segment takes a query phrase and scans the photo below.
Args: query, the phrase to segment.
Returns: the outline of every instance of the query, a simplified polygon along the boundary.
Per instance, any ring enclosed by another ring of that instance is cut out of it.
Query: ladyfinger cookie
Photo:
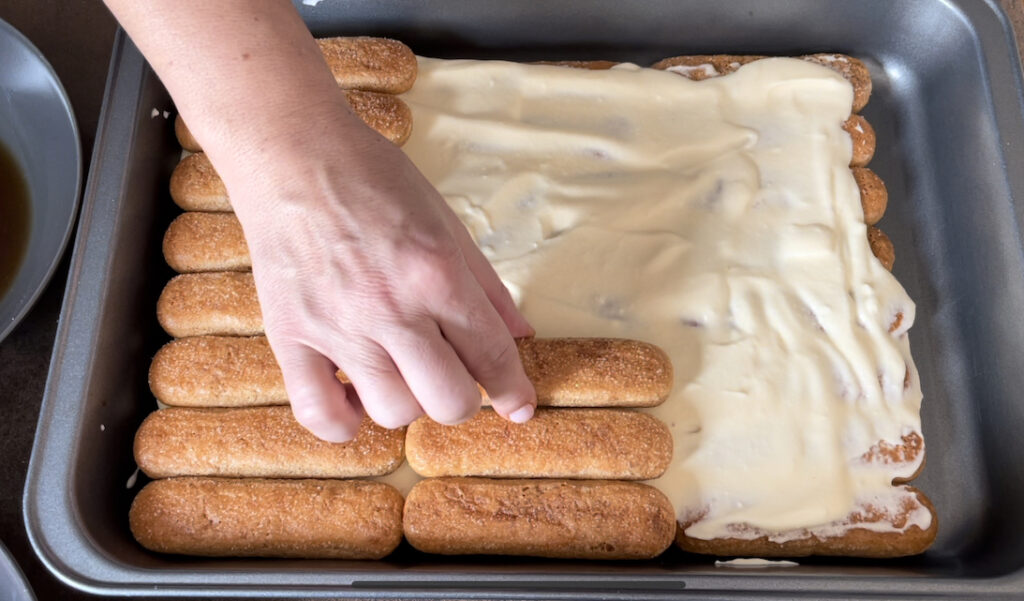
[[[540,404],[559,407],[655,406],[666,397],[672,386],[672,369],[666,355],[658,348],[643,342],[612,339],[519,339],[517,343],[527,376],[535,386]],[[203,335],[171,341],[158,351],[151,364],[149,375],[150,387],[155,397],[168,405],[200,407],[230,407],[283,404],[288,402],[280,369],[265,337],[215,336]]]
[[[179,114],[176,116],[174,124],[176,138],[183,150],[195,153],[202,151],[201,146],[195,138],[186,124]]]
[[[263,333],[262,317],[251,273],[216,272],[179,275],[171,279],[162,292],[157,302],[157,317],[161,325],[168,334],[176,338],[204,335],[225,335],[250,336]]]
[[[286,478],[348,478],[383,475],[394,471],[403,461],[405,429],[386,430],[365,417],[355,439],[345,443],[331,443],[319,439],[298,423],[287,406],[217,409],[170,408],[154,411],[143,422],[136,434],[134,445],[135,460],[142,471],[152,478],[195,476]]]
[[[418,67],[416,57],[408,46],[396,40],[372,37],[334,37],[318,39],[317,42],[324,57],[339,86],[348,89],[355,89],[394,94],[403,93],[411,88],[416,78]]]
[[[412,117],[411,110],[401,99],[394,95],[360,90],[346,90],[346,97],[355,114],[370,127],[387,139],[400,146],[408,139],[412,129]],[[202,151],[201,147],[179,115],[174,123],[176,136],[183,149],[193,152]]]
[[[835,534],[829,529],[827,534],[805,531],[785,533],[781,535],[767,535],[730,538],[701,539],[686,536],[686,529],[694,520],[679,523],[676,539],[678,547],[690,552],[721,556],[796,557],[815,555],[878,558],[893,558],[921,553],[929,547],[937,534],[938,522],[934,507],[924,494],[909,485],[898,488],[905,493],[903,502],[895,513],[889,509],[867,505],[856,508],[842,523],[836,525]],[[929,524],[923,529],[917,522]]]
[[[370,127],[387,139],[400,147],[407,141],[412,131],[413,123],[411,110],[405,102],[396,96],[389,94],[358,90],[351,90],[346,92],[347,99],[356,115]]]
[[[412,468],[424,477],[454,476],[481,476],[505,478],[566,478],[642,480],[657,478],[667,469],[673,453],[673,439],[666,425],[649,415],[626,410],[606,409],[538,409],[532,419],[523,424],[516,424],[489,410],[482,411],[469,421],[455,426],[441,425],[426,417],[418,419],[409,426],[406,441],[406,456]]]
[[[874,226],[869,226],[867,232],[869,243],[873,253],[887,270],[891,271],[895,261],[895,256],[894,245],[887,235],[880,229]]]
[[[864,63],[858,59],[844,54],[828,53],[818,53],[802,56],[802,59],[822,65],[835,71],[849,81],[853,88],[854,96],[852,112],[857,113],[863,110],[870,98],[872,90],[872,82],[870,72]]]
[[[883,181],[871,169],[857,167],[852,169],[853,174],[861,193],[861,200],[865,222],[869,225],[875,225],[883,216],[887,207],[888,193]]]
[[[889,443],[885,441],[880,441],[860,457],[864,463],[873,463],[887,466],[890,471],[895,474],[892,484],[905,484],[915,479],[924,468],[925,460],[925,447],[922,435],[918,432],[911,432],[903,435],[898,443]]]
[[[239,407],[289,404],[280,368],[265,337],[197,336],[173,340],[162,347],[153,358],[149,372],[149,385],[154,396],[166,405],[188,407]]]
[[[853,114],[844,122],[842,128],[851,136],[852,150],[851,167],[865,167],[873,158],[877,143],[875,131],[868,121],[862,116],[858,114]]]
[[[165,260],[170,267],[179,273],[217,271],[251,271],[251,261],[243,231],[237,217],[232,213],[183,212],[182,213],[169,226],[164,236],[162,248]]]
[[[402,537],[402,496],[391,486],[377,482],[345,480],[287,480],[188,478],[174,478],[150,482],[136,496],[129,512],[130,528],[137,541],[145,548],[162,553],[204,556],[363,559],[381,559],[396,548]]]
[[[672,71],[697,81],[732,73],[745,64],[768,57],[761,55],[688,55],[666,58],[654,64],[652,68]],[[797,57],[832,69],[849,81],[853,88],[854,94],[852,112],[860,112],[868,102],[872,89],[872,83],[870,73],[862,61],[847,55],[823,53]]]
[[[188,211],[204,211],[227,212],[232,211],[225,186],[204,152],[188,155],[180,161],[173,171],[170,180],[170,194],[173,201],[182,209]]]
[[[482,478],[440,478],[421,481],[408,493],[403,521],[406,539],[419,551],[438,554],[493,554],[588,559],[642,559],[656,557],[672,543],[676,525],[674,511],[667,498],[658,489],[639,483],[595,480],[587,481],[557,480],[497,480]]]
[[[538,405],[556,407],[648,407],[660,404],[668,397],[673,385],[672,364],[664,351],[655,345],[635,340],[603,338],[527,338],[517,340],[520,357],[527,376],[533,384],[537,395]]]

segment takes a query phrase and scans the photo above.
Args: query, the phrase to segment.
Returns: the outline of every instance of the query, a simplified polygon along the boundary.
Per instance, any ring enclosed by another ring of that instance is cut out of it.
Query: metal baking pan
[[[381,562],[201,559],[160,556],[141,549],[128,533],[127,509],[138,488],[125,487],[135,468],[130,452],[134,431],[155,404],[145,384],[149,358],[167,339],[154,318],[156,298],[171,274],[159,254],[162,233],[176,212],[166,186],[179,152],[163,110],[172,110],[168,96],[133,45],[122,34],[117,40],[62,315],[24,497],[25,522],[36,552],[58,577],[77,588],[98,593],[187,595],[530,598],[797,597],[999,596],[1024,595],[1024,490],[1024,405],[1019,398],[1024,386],[1024,251],[1020,228],[1024,210],[1024,136],[1024,101],[1016,47],[1006,18],[994,3],[977,0],[744,0],[714,3],[692,0],[506,2],[498,0],[381,1],[351,0],[299,7],[315,34],[381,34],[404,40],[422,55],[516,59],[616,59],[642,63],[681,53],[760,53],[789,55],[832,50],[864,58],[873,72],[875,89],[865,115],[878,131],[878,153],[872,165],[890,189],[890,208],[881,225],[896,243],[896,274],[918,304],[918,319],[911,336],[925,391],[924,429],[928,443],[928,465],[917,484],[933,498],[941,520],[939,538],[926,555],[893,561],[806,559],[797,567],[754,570],[715,568],[712,558],[671,551],[655,561],[598,563],[517,559],[430,557],[405,547]]]

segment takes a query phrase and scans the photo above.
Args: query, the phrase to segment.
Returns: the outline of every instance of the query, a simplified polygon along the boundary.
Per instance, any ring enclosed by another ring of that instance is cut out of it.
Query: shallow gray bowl
[[[36,597],[32,591],[29,584],[14,559],[1,542],[0,544],[0,601],[35,601]]]
[[[78,131],[68,98],[54,71],[39,51],[22,34],[0,19],[0,142],[10,150],[26,178],[31,206],[29,244],[21,266],[10,287],[0,300],[0,341],[8,334],[28,311],[52,276],[70,235],[77,208],[82,167]]]

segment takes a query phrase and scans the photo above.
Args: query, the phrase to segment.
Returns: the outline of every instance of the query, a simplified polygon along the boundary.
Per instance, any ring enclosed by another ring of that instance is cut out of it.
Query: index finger
[[[536,404],[536,394],[524,371],[515,342],[505,323],[476,280],[468,270],[460,282],[462,293],[457,297],[461,302],[444,303],[437,311],[436,317],[442,333],[469,372],[485,390],[491,401],[492,407],[502,416],[517,422],[524,422],[531,418]]]

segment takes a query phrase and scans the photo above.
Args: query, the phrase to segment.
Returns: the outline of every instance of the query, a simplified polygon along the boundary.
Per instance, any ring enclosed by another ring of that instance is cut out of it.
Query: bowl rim
[[[74,154],[75,182],[75,191],[70,207],[70,215],[61,240],[42,277],[28,285],[34,288],[25,301],[15,312],[10,321],[0,325],[0,343],[4,340],[20,323],[34,306],[49,283],[66,251],[77,219],[82,189],[83,163],[81,139],[76,116],[67,93],[55,70],[39,49],[21,32],[5,20],[0,19],[0,36],[8,36],[17,44],[21,45],[42,67],[56,90],[58,98],[69,120],[72,136],[75,142]]]

